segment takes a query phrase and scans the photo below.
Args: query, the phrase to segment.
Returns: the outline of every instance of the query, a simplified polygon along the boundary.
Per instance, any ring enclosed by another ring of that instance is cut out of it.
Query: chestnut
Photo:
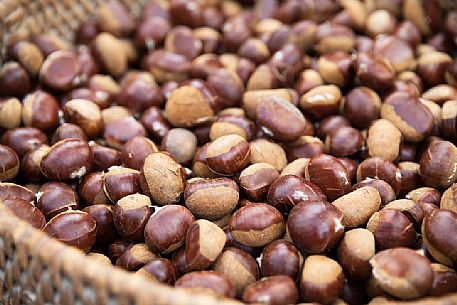
[[[4,145],[0,145],[0,181],[9,181],[14,179],[17,175],[19,171],[20,163],[19,157],[17,155],[12,149]]]
[[[63,109],[65,119],[68,123],[72,123],[80,127],[89,138],[93,138],[98,136],[101,132],[103,128],[103,122],[101,112],[99,106],[93,102],[89,100],[83,99],[72,99],[66,103]]]
[[[228,178],[208,178],[206,179],[196,178],[188,181],[184,193],[184,201],[186,206],[196,217],[203,218],[210,220],[217,220],[232,212],[238,203],[239,197],[239,189],[237,184],[232,180]]]
[[[79,199],[76,193],[70,185],[60,182],[48,182],[43,184],[40,189],[36,196],[37,200],[36,206],[42,211],[47,220],[48,220],[60,213],[69,210],[77,210],[79,206]]]
[[[87,142],[79,139],[69,138],[58,142],[51,146],[43,156],[40,165],[41,171],[45,177],[51,180],[67,180],[80,178],[91,171],[93,163],[93,158],[91,149]]]
[[[427,258],[410,249],[401,248],[390,249],[379,252],[369,261],[373,269],[372,273],[378,284],[383,290],[396,297],[402,299],[414,299],[426,295],[432,287],[434,275],[430,262]]]
[[[355,87],[347,93],[341,108],[344,115],[351,123],[354,127],[359,128],[368,128],[372,121],[373,121],[379,117],[381,105],[381,100],[378,94],[373,90],[367,87]]]
[[[131,138],[123,145],[120,156],[123,164],[123,166],[136,170],[140,170],[144,163],[145,158],[150,154],[154,152],[158,152],[159,150],[153,141],[143,136],[136,136]]]
[[[105,127],[104,134],[103,136],[108,146],[118,149],[121,149],[122,147],[127,141],[136,136],[146,136],[146,131],[142,124],[135,119],[131,116],[127,116],[109,123]]]
[[[324,144],[319,138],[311,136],[305,135],[298,138],[298,139],[285,145],[285,149],[288,161],[291,162],[299,158],[312,158],[320,154],[324,153]]]
[[[246,252],[240,249],[233,247],[227,247],[220,255],[212,267],[213,270],[226,278],[233,286],[238,296],[241,296],[246,287],[258,280],[259,276],[259,269],[256,260]]]
[[[290,142],[295,140],[304,133],[306,121],[302,113],[294,105],[287,101],[275,96],[261,99],[257,105],[256,110],[256,123],[266,135],[280,142]]]
[[[232,134],[218,138],[209,145],[206,155],[206,158],[209,168],[216,173],[221,175],[232,176],[241,170],[249,163],[250,151],[251,151],[249,143],[242,137],[237,135]]]
[[[144,233],[145,227],[152,213],[151,202],[147,196],[138,193],[122,197],[116,204],[113,210],[114,225],[119,233],[126,239],[136,242],[140,242],[144,240]]]
[[[262,252],[260,265],[261,267],[261,272],[263,276],[267,276],[284,275],[288,276],[293,279],[295,279],[299,272],[302,258],[299,252],[295,246],[291,243],[285,240],[277,240],[265,246]]]
[[[436,263],[432,263],[431,266],[434,273],[434,277],[432,289],[429,291],[429,295],[436,296],[441,296],[454,291],[457,289],[457,273],[452,269],[444,265]]]
[[[6,98],[0,98],[0,128],[11,129],[19,127],[21,123],[22,103],[16,98],[12,97]]]
[[[423,240],[428,252],[431,254],[434,259],[443,264],[452,267],[456,265],[457,258],[456,253],[457,248],[452,238],[449,238],[457,228],[456,224],[457,214],[451,211],[437,209],[424,218],[422,225],[422,234]]]
[[[321,201],[310,201],[301,203],[295,206],[291,211],[287,220],[287,229],[290,237],[294,244],[302,251],[313,254],[326,252],[333,248],[343,235],[344,231],[344,227],[342,223],[343,215],[334,205]],[[319,219],[322,221],[316,222],[315,219]]]
[[[282,146],[277,143],[271,141],[264,138],[260,138],[254,140],[250,142],[250,160],[249,160],[252,164],[261,163],[267,163],[273,166],[278,170],[282,170],[287,164],[286,154]]]
[[[248,304],[253,303],[257,304],[259,303],[280,305],[293,304],[297,302],[298,296],[297,288],[294,282],[290,277],[281,275],[266,277],[246,287],[242,296],[242,300]]]
[[[392,209],[384,209],[373,214],[369,219],[366,228],[372,232],[375,238],[376,248],[382,250],[390,248],[403,247],[412,247],[417,238],[417,234],[411,221],[402,212]]]
[[[222,229],[208,220],[201,219],[193,222],[189,227],[187,231],[185,245],[185,253],[186,269],[190,271],[193,270],[204,270],[214,263],[218,256],[222,253],[226,240],[226,236]]]
[[[332,304],[342,291],[344,284],[344,274],[341,265],[333,259],[319,255],[311,255],[306,258],[304,264],[302,273],[300,279],[300,295],[302,300],[306,302],[317,302],[323,304]]]
[[[118,238],[118,234],[115,227],[114,223],[113,212],[113,208],[111,205],[101,204],[97,204],[86,207],[82,210],[85,212],[96,221],[97,225],[96,239],[96,243],[103,245],[110,244]]]
[[[381,108],[381,118],[391,121],[401,132],[406,141],[417,142],[424,140],[432,131],[434,120],[431,111],[415,97],[405,92],[394,92],[386,98]]]
[[[22,110],[22,120],[25,126],[29,126],[38,128],[43,131],[52,131],[58,126],[59,122],[59,106],[55,98],[50,94],[40,90],[38,90],[26,96],[24,99]]]
[[[330,202],[349,192],[351,187],[348,172],[344,165],[334,157],[326,154],[321,154],[311,159],[305,169],[305,179],[313,183],[320,188],[327,197]]]
[[[138,243],[128,247],[128,248],[123,251],[121,255],[117,258],[116,262],[116,266],[128,271],[137,271],[148,263],[158,258],[156,254],[155,254],[149,250],[146,244],[142,243]]]
[[[357,227],[365,223],[374,213],[378,211],[381,205],[381,197],[378,191],[374,187],[366,186],[357,189],[335,200],[332,204],[338,208],[343,215],[343,219],[342,224],[346,227],[351,227],[349,228]]]
[[[165,258],[158,258],[148,263],[136,272],[136,274],[142,275],[157,282],[170,285],[174,285],[177,277],[177,271],[171,261]]]
[[[186,274],[181,277],[176,281],[175,286],[197,291],[204,291],[210,294],[221,297],[235,297],[235,290],[229,281],[221,275],[216,272],[212,271],[195,271]]]
[[[457,178],[457,166],[456,168],[457,149],[455,145],[447,141],[437,140],[430,143],[422,154],[420,161],[420,175],[423,182],[428,186],[439,188],[448,188]]]
[[[251,199],[255,201],[262,201],[262,199],[265,199],[268,191],[273,182],[279,177],[278,171],[271,165],[267,163],[257,163],[248,167],[241,172],[239,178],[240,186],[246,196]]]
[[[109,168],[107,172],[103,176],[103,189],[107,198],[112,202],[115,203],[122,198],[128,195],[137,193],[141,190],[139,178],[140,173],[136,170],[119,166],[114,166]]]
[[[371,266],[369,263],[370,259],[375,255],[375,239],[373,233],[366,229],[358,228],[346,232],[338,248],[337,256],[338,260],[347,276],[355,280],[365,280],[371,275]]]
[[[154,152],[146,157],[145,161],[140,173],[140,184],[144,193],[153,199],[153,201],[159,205],[165,205],[179,202],[182,194],[185,188],[185,175],[183,167],[167,152]]]
[[[272,206],[262,203],[251,203],[237,210],[232,216],[229,223],[229,232],[237,242],[249,246],[256,247],[263,246],[277,239],[282,235],[285,228],[283,217],[279,211]]]
[[[96,241],[96,221],[89,216],[86,212],[78,211],[66,211],[57,215],[50,220],[42,230],[51,237],[53,237],[67,244],[78,248],[87,253]]]
[[[395,192],[395,195],[399,193],[401,186],[401,175],[400,171],[394,164],[383,158],[377,157],[370,157],[361,162],[358,167],[357,172],[357,181],[359,182],[363,180],[368,177],[373,178],[381,179],[389,183]]]
[[[14,215],[19,218],[29,223],[33,226],[38,229],[43,229],[46,224],[46,220],[42,212],[32,203],[21,198],[16,198],[8,197],[10,198],[3,199],[1,203],[0,203],[9,208]]]
[[[165,206],[150,217],[144,229],[144,235],[145,241],[149,248],[156,253],[163,254],[171,253],[184,244],[187,231],[195,219],[191,212],[183,206],[175,205],[168,205]]]
[[[274,181],[269,188],[267,198],[267,203],[278,209],[281,213],[289,213],[292,208],[301,202],[322,201],[326,201],[326,197],[319,187],[301,177],[293,175],[283,175]]]
[[[51,143],[54,144],[62,140],[69,138],[75,138],[80,139],[85,141],[89,140],[83,129],[77,125],[70,123],[64,123],[57,128],[54,133],[51,140]]]
[[[197,138],[194,133],[186,129],[182,128],[171,128],[167,133],[162,140],[162,150],[169,152],[180,164],[185,164],[192,160],[194,156],[197,146]]]

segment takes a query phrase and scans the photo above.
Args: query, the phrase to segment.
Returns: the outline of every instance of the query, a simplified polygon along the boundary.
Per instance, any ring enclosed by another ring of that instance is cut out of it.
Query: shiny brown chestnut
[[[416,242],[417,236],[412,222],[402,212],[392,209],[384,209],[373,214],[368,221],[367,225],[367,229],[371,231],[375,238],[376,248],[381,250],[399,247],[411,247]]]
[[[266,245],[262,252],[261,259],[261,264],[260,262],[262,276],[267,277],[267,276],[284,275],[288,276],[293,279],[295,279],[300,271],[300,267],[302,258],[299,252],[295,246],[291,243],[285,240],[277,240],[267,245]]]
[[[403,248],[396,248],[382,251],[378,253],[369,261],[373,268],[373,275],[379,285],[383,290],[396,297],[402,299],[414,299],[426,295],[428,291],[432,288],[434,274],[429,260],[411,249]]]
[[[161,90],[150,73],[144,72],[130,72],[124,77],[120,83],[121,89],[116,98],[118,105],[124,106],[135,113],[142,112],[152,106],[160,106],[163,104],[164,98]]]
[[[20,166],[20,162],[19,158],[15,152],[10,148],[4,145],[0,145],[0,181],[9,181],[14,179],[17,175],[19,171]]]
[[[136,136],[146,136],[146,131],[142,124],[135,119],[131,116],[127,116],[115,121],[109,122],[105,127],[103,136],[108,146],[118,149],[121,149],[122,147],[127,141]]]
[[[373,178],[381,179],[385,181],[391,185],[395,192],[395,195],[399,193],[401,186],[401,174],[399,169],[392,163],[383,158],[377,157],[370,157],[361,162],[358,168],[357,173],[357,181],[359,182],[363,180],[368,177]]]
[[[80,65],[74,52],[65,50],[64,50],[54,52],[47,57],[41,66],[39,74],[40,82],[45,86],[53,90],[60,91],[68,91],[80,85],[83,81],[81,77],[80,78],[81,69]]]
[[[287,222],[287,227],[290,237],[294,244],[302,251],[313,254],[326,252],[335,246],[344,233],[344,227],[342,223],[343,215],[335,206],[323,201],[313,201],[301,203],[294,207],[290,213]],[[318,218],[323,221],[318,222],[314,221]]]
[[[118,232],[126,239],[136,242],[140,242],[144,240],[144,233],[145,227],[153,211],[149,197],[138,193],[130,195],[124,197],[117,202],[113,210],[113,214],[114,224]]]
[[[76,193],[70,185],[60,182],[48,182],[43,184],[37,194],[37,201],[36,205],[43,213],[47,220],[48,220],[60,213],[69,210],[77,210],[79,206],[79,199]]]
[[[229,223],[229,232],[237,242],[248,246],[257,247],[265,245],[277,239],[282,235],[285,228],[283,217],[278,210],[271,206],[263,203],[252,203],[237,210],[232,216]]]
[[[424,218],[422,225],[422,232],[423,240],[428,252],[431,254],[434,259],[443,264],[451,267],[456,265],[457,257],[457,247],[454,239],[450,238],[457,228],[457,214],[451,211],[437,209]]]
[[[28,75],[26,70],[17,62],[10,61],[0,66],[0,90],[2,94],[8,96],[21,97],[25,95],[30,91],[31,87],[31,81]]]
[[[67,180],[80,178],[91,171],[93,163],[93,156],[90,147],[87,142],[79,139],[69,138],[58,142],[51,146],[43,156],[40,165],[41,171],[45,177],[51,180]]]
[[[89,142],[89,146],[90,146],[93,154],[94,168],[100,171],[104,171],[108,170],[111,166],[117,166],[121,165],[120,152],[112,148],[107,147],[102,145],[100,145],[94,142]]]
[[[332,156],[324,154],[315,157],[310,160],[305,170],[305,179],[313,183],[320,188],[327,197],[330,202],[350,191],[351,185],[347,170],[342,163]]]
[[[77,138],[86,141],[88,140],[87,136],[82,128],[77,125],[70,123],[64,123],[57,128],[54,133],[51,140],[51,143],[54,144],[62,140],[69,138]]]
[[[87,206],[93,205],[108,204],[109,200],[106,195],[103,187],[104,173],[102,172],[93,172],[83,177],[79,185],[79,195],[83,200]]]
[[[183,206],[175,205],[167,205],[151,216],[146,225],[144,232],[145,241],[149,248],[156,253],[165,254],[173,252],[178,248],[183,245],[185,238],[188,229],[195,219],[191,212]]]
[[[113,212],[113,208],[111,205],[101,204],[97,204],[86,207],[82,210],[85,212],[96,221],[97,227],[96,239],[96,243],[104,245],[109,244],[116,240],[119,236],[116,230],[114,223]]]
[[[289,213],[293,207],[302,202],[322,201],[326,201],[327,199],[323,192],[317,186],[301,177],[293,175],[283,175],[274,181],[269,188],[267,198],[267,203],[273,206],[283,213]]]
[[[160,143],[167,133],[171,127],[163,115],[161,110],[158,107],[152,106],[143,113],[141,117],[141,122],[154,142]]]
[[[47,234],[51,237],[53,237],[67,244],[68,245],[76,247],[87,253],[96,241],[96,222],[86,212],[78,211],[65,211],[52,218],[46,225],[43,230]]]
[[[107,172],[103,176],[103,189],[107,198],[112,202],[115,203],[122,198],[128,195],[138,193],[141,189],[139,179],[139,171],[133,169],[120,166],[114,166],[109,168]]]
[[[381,117],[390,121],[401,131],[405,140],[412,142],[418,142],[424,140],[432,131],[434,120],[431,111],[422,103],[416,98],[405,92],[397,92],[388,96],[381,108]]]
[[[122,252],[116,261],[116,266],[128,271],[136,271],[138,270],[150,262],[158,258],[157,255],[149,250],[146,244],[142,243],[138,243],[130,246]]]
[[[420,161],[420,169],[419,169],[422,181],[428,186],[446,189],[457,179],[457,149],[455,145],[447,141],[437,140],[430,143],[422,154]]]
[[[294,105],[287,101],[276,97],[268,97],[270,98],[265,98],[259,101],[256,108],[256,123],[266,135],[280,142],[290,142],[295,140],[304,133],[306,122],[304,116]]]
[[[328,134],[325,140],[325,144],[326,152],[336,157],[345,157],[350,156],[355,154],[363,148],[364,142],[363,138],[361,134],[357,129],[350,127],[344,127],[337,129]]]
[[[250,151],[250,147],[248,142],[242,137],[234,134],[220,137],[211,143],[208,147],[206,158],[209,168],[215,172],[222,175],[232,176],[241,170],[249,163]]]
[[[279,177],[279,173],[272,165],[265,163],[257,163],[248,167],[241,172],[239,178],[240,186],[248,198],[252,199],[254,201],[261,201],[266,198],[266,196],[271,184]]]
[[[42,90],[38,90],[30,94],[29,94],[24,98],[22,110],[22,120],[25,126],[29,126],[38,128],[43,131],[52,131],[58,126],[59,122],[59,106],[56,99],[50,94]]]
[[[9,208],[14,215],[20,219],[29,223],[33,226],[38,229],[43,229],[46,224],[46,220],[44,216],[41,211],[30,202],[20,198],[7,198],[2,200],[1,204]]]
[[[177,271],[171,261],[165,258],[158,258],[148,263],[143,267],[136,272],[136,274],[144,276],[157,282],[170,285],[174,285],[177,278]]]
[[[150,154],[154,152],[158,152],[159,150],[153,141],[143,136],[135,136],[127,141],[123,146],[121,152],[120,156],[122,161],[123,166],[137,170],[140,170],[144,163],[145,158]]]
[[[378,94],[373,90],[367,87],[355,87],[347,93],[342,106],[342,111],[344,115],[351,123],[354,127],[359,128],[367,128],[371,123],[373,121],[379,117],[381,105],[381,100]]]
[[[248,304],[255,303],[255,304],[262,303],[276,305],[283,305],[296,303],[298,299],[298,293],[297,288],[293,280],[287,276],[279,275],[277,276],[265,277],[258,281],[253,283],[246,288],[242,296],[242,300]]]

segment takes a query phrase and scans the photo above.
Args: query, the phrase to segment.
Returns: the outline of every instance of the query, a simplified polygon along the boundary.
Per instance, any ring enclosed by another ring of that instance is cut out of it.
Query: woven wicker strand
[[[132,274],[111,266],[100,265],[86,257],[81,251],[63,244],[15,217],[9,210],[0,204],[0,304],[61,305],[180,305],[235,305],[240,303],[234,300],[222,299],[212,296],[177,288],[171,288]],[[27,38],[30,35],[43,32],[50,32],[71,41],[74,30],[80,22],[92,17],[103,0],[0,0],[0,65],[5,47],[9,41]],[[388,302],[382,298],[374,300],[372,304],[380,304],[457,305],[457,293],[448,296],[437,298],[426,298],[422,300],[409,302]],[[135,17],[140,14],[141,8],[147,0],[120,0]],[[443,0],[451,4],[455,4],[454,0]]]

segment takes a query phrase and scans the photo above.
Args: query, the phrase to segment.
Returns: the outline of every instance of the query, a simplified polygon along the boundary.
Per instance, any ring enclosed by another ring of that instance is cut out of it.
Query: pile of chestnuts
[[[445,9],[439,0],[264,0],[252,1],[214,0],[149,0],[137,19],[117,0],[108,0],[97,10],[97,18],[80,24],[71,43],[49,33],[9,41],[0,70],[0,202],[18,217],[68,245],[79,248],[101,264],[113,265],[157,282],[252,303],[277,305],[301,303],[330,304],[380,304],[389,300],[411,300],[457,292],[457,85],[457,10]]]

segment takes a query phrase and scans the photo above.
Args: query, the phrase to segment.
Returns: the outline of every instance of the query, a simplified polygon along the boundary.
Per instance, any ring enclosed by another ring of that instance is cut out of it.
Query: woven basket
[[[0,204],[0,304],[23,304],[96,305],[130,305],[139,304],[188,305],[192,304],[205,305],[233,305],[241,303],[233,300],[223,299],[178,288],[172,288],[126,272],[113,266],[101,265],[89,259],[80,251],[61,243],[17,218],[6,208]],[[28,35],[43,32],[51,32],[70,41],[74,30],[81,21],[92,17],[97,7],[104,0],[0,0],[0,54],[2,54],[7,41],[28,37]],[[388,302],[382,299],[376,300],[372,304],[390,304],[457,305],[457,293],[446,297],[430,298],[412,302]],[[121,0],[135,17],[147,0]]]

